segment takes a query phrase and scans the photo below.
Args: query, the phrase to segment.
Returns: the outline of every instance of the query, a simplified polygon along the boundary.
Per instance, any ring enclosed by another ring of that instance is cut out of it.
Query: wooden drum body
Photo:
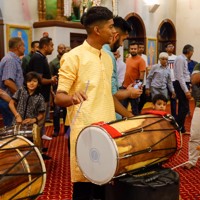
[[[46,181],[46,170],[44,162],[38,148],[34,146],[34,144],[22,136],[8,136],[4,138],[0,138],[0,200],[6,200],[13,199],[11,200],[20,199],[33,199],[40,195],[44,189]]]
[[[168,160],[179,149],[181,145],[179,132],[176,129],[175,122],[166,116],[148,114],[130,118],[126,120],[121,120],[109,123],[110,124],[101,123],[87,127],[82,130],[78,138],[76,146],[77,161],[81,170],[87,179],[96,184],[101,185],[107,183],[114,177],[130,171],[137,170],[141,168],[150,166]]]
[[[7,137],[19,135],[24,137],[28,139],[35,144],[35,146],[39,148],[40,150],[42,147],[42,142],[40,132],[40,128],[37,124],[33,124],[29,125],[30,126],[18,124],[13,126],[4,128],[0,130],[0,138],[5,138]]]

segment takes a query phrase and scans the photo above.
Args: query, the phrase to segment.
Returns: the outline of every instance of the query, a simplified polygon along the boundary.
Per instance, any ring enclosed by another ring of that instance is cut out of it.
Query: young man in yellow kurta
[[[99,6],[90,8],[82,18],[82,24],[85,26],[88,36],[86,40],[83,44],[73,49],[68,53],[64,54],[60,62],[61,66],[59,73],[59,79],[57,92],[55,100],[58,105],[68,107],[67,111],[69,120],[73,124],[70,124],[71,128],[70,138],[71,148],[70,154],[71,170],[71,179],[75,186],[77,182],[83,182],[87,181],[81,172],[77,164],[75,153],[75,147],[78,135],[83,128],[96,122],[103,121],[107,122],[115,120],[115,111],[112,93],[111,92],[111,80],[113,68],[112,61],[110,57],[102,48],[103,45],[111,42],[115,31],[113,24],[113,16],[111,11],[104,7]],[[88,187],[74,187],[73,199],[88,199],[93,198],[90,193]],[[84,192],[80,192],[80,190],[85,190]],[[81,112],[78,112],[79,108]]]

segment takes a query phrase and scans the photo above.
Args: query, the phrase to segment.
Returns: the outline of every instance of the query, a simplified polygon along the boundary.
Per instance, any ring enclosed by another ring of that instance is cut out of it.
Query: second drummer
[[[15,117],[14,121],[13,119],[13,124],[18,123],[27,124],[27,125],[40,122],[44,117],[45,109],[45,104],[43,96],[40,94],[39,90],[40,82],[40,78],[38,74],[34,72],[30,72],[26,75],[25,86],[26,87],[23,87],[17,90],[17,91],[12,97],[11,101],[9,102],[9,106]]]

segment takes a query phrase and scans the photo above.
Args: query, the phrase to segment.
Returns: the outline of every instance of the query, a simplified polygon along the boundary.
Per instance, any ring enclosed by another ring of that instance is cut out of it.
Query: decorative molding
[[[84,29],[84,26],[79,22],[64,21],[54,20],[45,20],[47,21],[35,22],[33,24],[33,28],[51,27],[53,26],[62,27],[75,28],[80,29]]]

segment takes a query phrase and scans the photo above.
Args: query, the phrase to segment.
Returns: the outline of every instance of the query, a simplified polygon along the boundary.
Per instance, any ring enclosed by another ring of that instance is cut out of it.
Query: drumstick
[[[70,128],[68,128],[66,135],[66,136],[69,135],[69,131],[72,129],[73,125],[74,125],[79,113],[83,103],[83,100],[80,104],[78,109],[72,120],[72,122],[70,126]],[[88,79],[86,86],[84,93],[85,91],[85,95],[87,91],[89,86],[90,81]]]

